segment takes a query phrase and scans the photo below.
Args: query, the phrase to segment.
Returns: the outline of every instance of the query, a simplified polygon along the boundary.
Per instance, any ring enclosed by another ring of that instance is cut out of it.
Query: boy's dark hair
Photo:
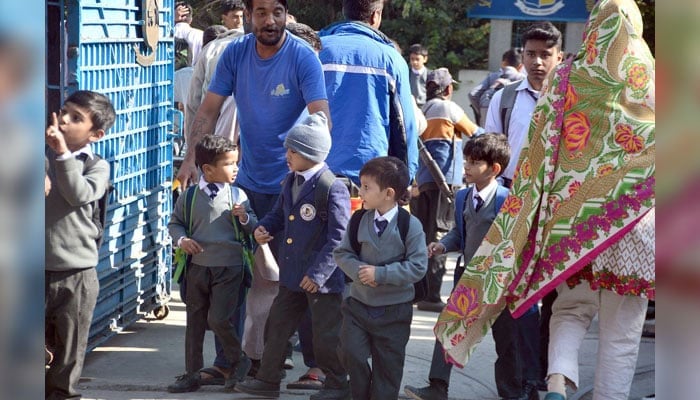
[[[510,49],[503,53],[502,60],[509,66],[516,67],[516,68],[522,64],[522,52],[518,49]]]
[[[310,44],[315,50],[320,52],[322,48],[321,40],[317,32],[313,30],[310,26],[302,23],[291,22],[286,24],[286,29],[296,36],[304,40]]]
[[[371,16],[375,11],[382,10],[384,6],[384,0],[343,0],[343,14],[347,19],[355,21],[368,22]]]
[[[562,36],[560,31],[549,21],[543,21],[534,23],[526,28],[521,37],[523,46],[527,43],[528,40],[540,40],[545,42],[548,48],[555,47],[560,50],[562,46]]]
[[[245,6],[248,11],[253,11],[253,4],[254,0],[244,0],[244,2]],[[280,3],[284,8],[286,10],[288,10],[288,7],[287,0],[276,0],[276,2]]]
[[[409,181],[409,174],[407,166],[398,158],[391,156],[375,157],[364,164],[359,173],[360,177],[365,176],[372,177],[377,183],[381,190],[389,188],[394,189],[395,193],[394,200],[399,201],[405,195]]]
[[[237,147],[232,141],[224,137],[210,134],[202,137],[195,147],[195,165],[200,168],[206,164],[214,166],[219,158],[224,154],[231,151],[235,151]]]
[[[218,35],[227,31],[228,30],[225,26],[216,24],[218,25],[212,25],[206,28],[203,33],[202,38],[202,48],[208,44],[208,43],[217,38]]]
[[[485,161],[490,167],[497,163],[501,164],[501,173],[504,171],[510,160],[510,147],[508,141],[507,136],[499,133],[487,133],[471,138],[465,145],[463,151],[465,158],[469,158],[476,161]]]
[[[428,101],[438,97],[444,99],[446,99],[447,92],[448,88],[441,88],[437,83],[433,82],[426,82],[426,101]]]
[[[428,56],[428,49],[421,45],[420,43],[415,43],[417,44],[412,44],[409,48],[409,55],[412,54],[417,54],[426,57]]]
[[[220,15],[226,14],[231,11],[245,10],[245,6],[241,0],[221,0],[219,6],[218,11]]]
[[[115,110],[111,102],[108,97],[100,93],[84,90],[78,90],[65,99],[64,103],[71,103],[88,112],[91,118],[92,125],[94,130],[103,129],[105,132],[113,126],[116,116]]]

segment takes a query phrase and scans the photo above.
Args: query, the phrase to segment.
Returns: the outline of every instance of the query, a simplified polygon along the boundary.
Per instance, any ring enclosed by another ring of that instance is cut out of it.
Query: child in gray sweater
[[[101,235],[100,229],[93,221],[93,209],[96,201],[104,195],[109,181],[109,163],[93,154],[90,144],[101,139],[114,123],[116,114],[110,100],[104,95],[88,91],[78,91],[67,97],[59,114],[53,113],[51,122],[46,131],[46,158],[48,162],[47,181],[51,182],[52,190],[47,191],[45,207],[45,340],[47,349],[54,353],[53,362],[45,376],[45,394],[47,399],[81,398],[76,387],[81,374],[92,318],[98,295],[99,285],[96,269],[98,262],[98,240]]]
[[[398,228],[399,213],[408,213],[398,206],[398,201],[406,191],[410,180],[406,165],[395,157],[378,157],[367,162],[360,171],[360,195],[367,210],[360,221],[357,233],[360,250],[359,255],[353,248],[351,240],[346,232],[341,243],[334,251],[334,257],[339,267],[353,280],[349,296],[342,304],[343,323],[341,330],[341,345],[343,362],[350,376],[350,385],[353,399],[383,399],[398,398],[405,357],[405,348],[409,338],[413,310],[414,284],[425,275],[427,268],[427,251],[423,229],[417,218],[409,215],[409,227],[404,243]],[[367,359],[372,356],[372,366],[368,366]]]
[[[224,352],[232,367],[227,373],[225,389],[231,390],[240,377],[234,374],[242,360],[240,339],[230,320],[236,308],[244,276],[244,259],[242,243],[236,239],[236,231],[250,234],[257,223],[257,219],[244,192],[232,184],[237,174],[238,149],[234,143],[222,136],[206,135],[195,146],[195,162],[202,172],[198,185],[189,188],[192,194],[185,193],[177,199],[168,228],[174,243],[192,258],[185,271],[187,322],[185,340],[185,354],[186,372],[167,388],[170,393],[191,392],[200,388],[199,371],[203,366],[203,344],[206,326],[210,327],[223,346]]]

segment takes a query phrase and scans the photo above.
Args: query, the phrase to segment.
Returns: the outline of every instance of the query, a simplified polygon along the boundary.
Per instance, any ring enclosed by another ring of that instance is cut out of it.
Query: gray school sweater
[[[64,160],[56,160],[56,154],[50,151],[47,157],[49,161],[49,177],[52,183],[52,188],[45,200],[45,271],[62,271],[77,270],[96,267],[98,260],[98,251],[96,241],[99,232],[92,220],[94,202],[103,196],[109,181],[109,164],[104,160],[100,160],[84,172],[84,163],[74,157]]]
[[[338,265],[353,281],[351,285],[350,296],[369,306],[382,306],[398,304],[412,301],[414,294],[413,284],[421,279],[426,274],[428,259],[424,233],[420,221],[415,217],[411,215],[405,246],[401,239],[397,225],[398,215],[389,223],[382,236],[378,236],[374,228],[374,210],[369,210],[363,215],[358,228],[358,241],[362,247],[359,255],[355,253],[346,232],[340,244],[333,252],[334,258]],[[359,265],[376,265],[375,279],[378,285],[375,289],[361,283],[358,276]]]
[[[194,239],[204,250],[203,252],[192,256],[192,263],[207,267],[238,266],[243,266],[241,244],[234,239],[234,230],[231,210],[234,204],[243,204],[249,216],[249,222],[242,227],[245,232],[250,233],[252,228],[257,224],[257,217],[251,208],[245,193],[237,187],[234,194],[231,193],[231,188],[228,184],[218,192],[214,200],[210,200],[209,196],[202,190],[197,187],[192,212],[192,235],[187,235],[186,219],[184,214],[185,192],[179,196],[174,208],[168,227],[174,245],[177,245],[179,238],[185,236]]]
[[[472,194],[468,194],[462,217],[464,221],[465,235],[463,253],[463,266],[467,265],[481,244],[484,238],[491,226],[499,210],[496,210],[496,195],[493,196],[490,201],[482,206],[478,213],[474,210]],[[447,252],[457,251],[462,248],[459,237],[459,233],[454,226],[440,241],[445,247]]]

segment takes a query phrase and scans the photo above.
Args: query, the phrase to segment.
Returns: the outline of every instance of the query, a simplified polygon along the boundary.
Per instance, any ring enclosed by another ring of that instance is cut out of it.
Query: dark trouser
[[[342,311],[343,319],[341,334],[341,347],[343,362],[350,376],[350,386],[353,399],[374,400],[394,399],[398,398],[404,366],[406,345],[409,339],[413,310],[411,302],[381,307],[370,307],[351,297],[343,301]],[[372,366],[367,363],[371,354]]]
[[[247,288],[242,284],[239,290],[238,300],[236,308],[230,322],[233,326],[239,338],[242,338],[244,329],[246,302]],[[213,364],[215,366],[224,369],[228,369],[232,367],[231,363],[227,359],[225,354],[223,345],[216,335],[214,337],[215,341],[216,357]]]
[[[416,198],[411,200],[410,207],[412,214],[418,218],[422,224],[426,240],[426,244],[437,241],[437,235],[438,231],[437,222],[437,214],[440,192],[437,186],[425,184],[421,187],[420,195]],[[426,274],[428,283],[428,295],[424,300],[433,303],[441,301],[440,293],[442,281],[446,271],[446,255],[430,257]]]
[[[342,297],[340,293],[323,294],[319,293],[297,292],[291,290],[281,285],[278,294],[272,304],[265,328],[265,347],[260,367],[256,376],[259,380],[272,383],[279,383],[281,379],[281,372],[289,339],[297,328],[308,308],[311,310],[315,360],[326,376],[324,387],[334,389],[346,388],[348,384],[345,371],[337,353],[341,323],[340,312]]]
[[[442,380],[447,385],[449,385],[452,364],[447,363],[444,356],[444,352],[442,346],[436,338],[433,351],[431,365],[429,373],[429,380],[434,380],[435,379]],[[465,271],[463,266],[457,266],[454,271],[453,284],[453,291]]]
[[[529,381],[534,381],[538,379],[539,371],[539,341],[538,337],[539,331],[539,314],[536,309],[531,311],[517,319],[513,318],[508,308],[501,312],[492,327],[492,333],[495,343],[497,358],[495,365],[495,379],[498,393],[500,397],[509,398],[516,398],[524,395],[524,382]]]
[[[314,358],[313,337],[312,320],[310,310],[307,310],[298,327],[299,340],[304,363],[309,368],[316,368],[318,366]]]
[[[539,346],[540,352],[539,357],[540,365],[538,380],[545,380],[547,372],[548,364],[549,327],[550,320],[552,315],[552,306],[557,297],[557,290],[552,290],[551,292],[542,298],[542,305],[540,310],[539,337]]]
[[[78,382],[81,375],[88,341],[90,327],[99,291],[99,283],[95,268],[60,272],[45,271],[45,339],[46,345],[54,354],[54,360],[50,368],[45,372],[45,393],[46,399],[56,400],[63,399],[80,399],[81,395],[76,391]]]
[[[195,264],[190,264],[186,271],[187,287],[186,311],[187,319],[185,346],[186,373],[193,373],[199,371],[203,366],[203,342],[207,324],[218,338],[223,346],[225,355],[231,366],[235,367],[238,363],[241,355],[241,346],[240,339],[231,321],[237,305],[239,292],[244,271],[239,267],[206,267]]]

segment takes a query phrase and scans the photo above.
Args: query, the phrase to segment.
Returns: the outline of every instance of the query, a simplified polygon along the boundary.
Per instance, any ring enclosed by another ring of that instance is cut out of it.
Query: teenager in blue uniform
[[[237,391],[249,394],[274,398],[278,397],[287,342],[309,308],[311,312],[315,361],[326,377],[322,389],[310,399],[347,399],[350,393],[346,374],[337,352],[341,323],[340,310],[344,288],[344,275],[333,260],[332,251],[340,242],[349,219],[349,193],[345,184],[335,178],[324,161],[331,147],[331,139],[325,114],[318,112],[309,116],[300,124],[291,129],[285,140],[287,164],[292,172],[285,178],[280,196],[274,207],[260,222],[254,233],[259,244],[269,243],[275,235],[281,236],[278,260],[280,268],[280,283],[279,292],[271,307],[265,329],[265,346],[260,367],[256,376],[236,385]],[[331,180],[325,213],[317,202],[317,191],[327,189],[318,182],[328,175]]]

